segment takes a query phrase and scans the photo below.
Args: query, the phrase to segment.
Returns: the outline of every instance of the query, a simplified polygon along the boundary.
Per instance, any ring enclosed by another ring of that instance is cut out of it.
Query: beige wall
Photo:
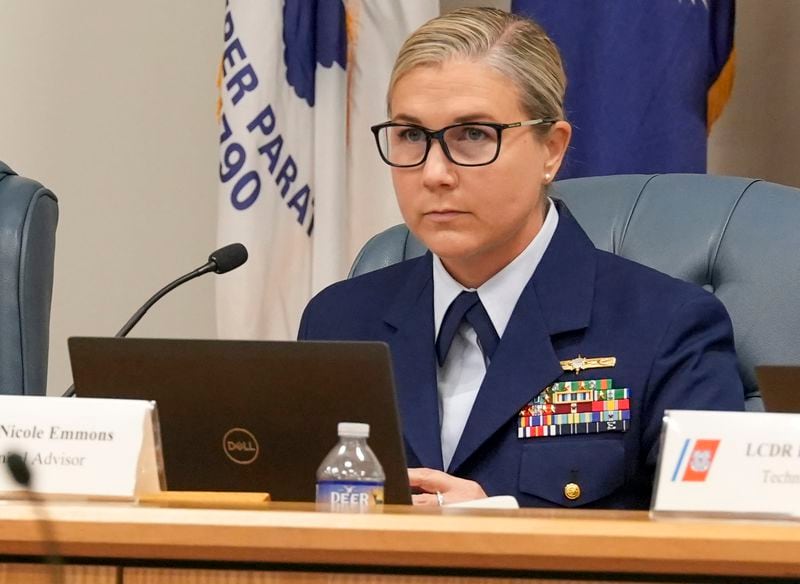
[[[220,52],[223,0],[69,0],[0,0],[0,158],[20,172],[50,185],[61,201],[52,320],[49,392],[56,395],[71,382],[65,346],[68,335],[112,335],[150,294],[173,278],[203,262],[215,243],[216,209],[216,141],[214,76]],[[800,3],[795,0],[740,0],[737,39],[739,65],[733,99],[710,138],[710,167],[713,172],[757,176],[800,187],[800,164],[795,163],[800,112],[796,107],[800,93]],[[207,276],[167,296],[137,327],[137,336],[214,337],[213,276]],[[442,7],[488,3],[445,0]],[[494,1],[495,5],[508,6],[509,1]]]
[[[800,187],[800,67],[800,0],[738,0],[737,5],[736,43],[737,51],[737,69],[733,93],[727,108],[711,133],[709,144],[709,173],[756,177]]]
[[[110,335],[116,332],[136,308],[161,286],[204,261],[215,245],[217,141],[215,72],[222,46],[223,1],[163,0],[0,0],[0,158],[20,173],[37,179],[52,188],[60,202],[51,329],[49,393],[59,393],[71,383],[65,340],[72,335]],[[138,336],[208,337],[215,335],[212,275],[175,292],[152,309],[136,330]]]

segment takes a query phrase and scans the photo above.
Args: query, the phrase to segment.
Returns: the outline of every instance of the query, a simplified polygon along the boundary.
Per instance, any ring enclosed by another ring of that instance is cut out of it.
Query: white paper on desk
[[[511,496],[495,496],[453,503],[446,503],[444,507],[455,508],[493,509],[519,509],[519,505],[515,497]]]

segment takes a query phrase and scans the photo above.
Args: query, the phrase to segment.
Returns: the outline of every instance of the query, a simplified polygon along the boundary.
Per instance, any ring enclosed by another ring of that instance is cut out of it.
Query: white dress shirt
[[[437,368],[437,378],[442,451],[444,469],[448,468],[460,439],[488,366],[480,347],[476,332],[467,322],[463,320],[453,341],[443,366]],[[539,232],[520,255],[494,276],[478,288],[477,292],[501,340],[515,306],[524,288],[532,276],[551,240],[558,222],[558,214],[554,205],[550,201],[545,220]],[[433,255],[434,313],[435,334],[437,338],[446,311],[455,298],[463,291],[476,291],[462,286],[448,273],[438,256]]]

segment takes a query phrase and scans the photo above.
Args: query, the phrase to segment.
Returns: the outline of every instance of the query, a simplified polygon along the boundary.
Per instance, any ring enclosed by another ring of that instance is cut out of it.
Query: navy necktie
[[[477,293],[462,291],[446,310],[436,343],[436,349],[439,366],[443,365],[453,340],[462,321],[466,320],[476,332],[485,358],[491,359],[499,343],[499,337]]]

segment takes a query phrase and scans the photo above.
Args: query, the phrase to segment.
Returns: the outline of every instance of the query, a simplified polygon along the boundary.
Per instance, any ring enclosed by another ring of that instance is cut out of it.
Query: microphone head
[[[18,484],[26,489],[30,487],[31,476],[30,469],[21,455],[12,452],[7,455],[7,464],[10,472],[13,478]]]
[[[213,252],[208,258],[209,262],[213,262],[215,266],[214,272],[218,274],[222,274],[237,268],[247,261],[248,257],[248,253],[246,247],[240,243],[232,243],[221,248]]]

